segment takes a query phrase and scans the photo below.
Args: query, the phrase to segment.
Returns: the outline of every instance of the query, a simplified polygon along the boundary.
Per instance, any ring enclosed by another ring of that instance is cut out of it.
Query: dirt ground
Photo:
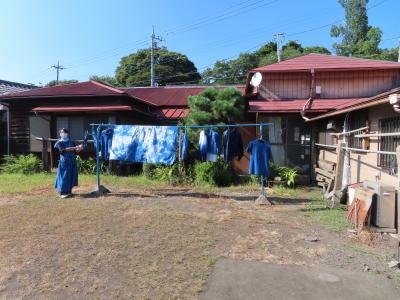
[[[118,192],[97,199],[86,196],[87,185],[78,189],[78,195],[73,198],[62,200],[58,199],[51,188],[43,188],[26,193],[0,194],[0,298],[56,298],[81,299],[85,298],[108,299],[112,298],[151,299],[197,299],[216,260],[222,257],[243,260],[260,261],[278,264],[312,265],[325,265],[369,272],[392,281],[400,287],[400,272],[386,267],[394,254],[394,240],[388,236],[365,233],[357,236],[348,233],[346,228],[332,229],[329,223],[321,222],[324,209],[313,204],[320,194],[314,190],[303,189],[295,195],[269,190],[269,197],[277,204],[271,207],[256,207],[253,201],[257,196],[257,190],[223,189],[210,191],[158,186],[119,187]],[[308,236],[318,237],[318,241],[312,242],[304,240]]]

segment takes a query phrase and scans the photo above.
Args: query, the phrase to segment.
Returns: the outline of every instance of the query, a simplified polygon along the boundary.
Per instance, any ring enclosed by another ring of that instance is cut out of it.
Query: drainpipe
[[[308,99],[302,108],[301,113],[300,111],[301,116],[305,121],[309,121],[310,119],[306,117],[306,108],[307,110],[310,106],[311,108],[312,101],[314,97],[315,85],[315,70],[313,69],[311,69],[311,80],[309,97]]]

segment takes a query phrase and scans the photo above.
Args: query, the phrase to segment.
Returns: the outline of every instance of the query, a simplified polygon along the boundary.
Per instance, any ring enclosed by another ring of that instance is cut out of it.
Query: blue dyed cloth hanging
[[[235,128],[229,128],[223,132],[223,147],[224,161],[227,163],[233,160],[235,156],[236,157],[240,160],[244,154],[242,138],[240,132]]]
[[[208,131],[202,130],[200,133],[199,142],[200,160],[204,162],[206,161],[210,161],[214,162],[216,161],[219,154],[221,154],[221,144],[219,134],[215,130],[211,129],[212,130],[206,130]]]
[[[188,149],[188,140],[187,131],[185,130],[182,135],[181,148],[181,160],[185,160],[187,155]]]
[[[207,159],[208,139],[206,131],[202,130],[200,133],[199,142],[200,160],[203,162],[205,162]]]
[[[207,153],[206,157],[207,161],[211,161],[215,162],[216,161],[219,154],[221,154],[221,145],[219,133],[212,129],[207,133]]]
[[[78,169],[75,152],[68,152],[64,150],[66,148],[75,147],[75,143],[69,139],[62,139],[55,143],[54,148],[58,150],[60,154],[59,164],[58,165],[56,179],[55,183],[55,187],[61,195],[67,195],[71,193],[73,187],[78,186]]]
[[[101,136],[100,140],[101,144],[101,158],[104,160],[109,160],[110,155],[110,151],[112,143],[113,130],[109,128],[107,128],[101,132]]]
[[[267,141],[261,139],[257,139],[249,143],[247,150],[247,152],[251,155],[249,165],[249,174],[259,175],[264,176],[269,176],[269,161],[271,156],[271,152],[270,145]]]
[[[110,160],[115,160],[137,162],[145,163],[166,164],[170,165],[174,163],[176,158],[176,152],[178,145],[178,127],[174,126],[144,126],[122,125],[114,126],[114,129],[110,154]]]

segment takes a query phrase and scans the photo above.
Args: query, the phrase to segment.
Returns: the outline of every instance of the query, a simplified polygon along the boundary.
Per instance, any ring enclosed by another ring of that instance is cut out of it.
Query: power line
[[[281,60],[281,47],[286,34],[287,33],[278,33],[273,36],[275,41],[276,41],[277,47],[277,57],[279,63]]]
[[[66,67],[60,66],[59,62],[58,60],[57,65],[54,65],[50,67],[56,69],[56,75],[57,73],[56,80],[56,85],[60,84],[59,83],[59,74],[60,70],[62,70],[66,69]]]
[[[154,32],[154,25],[153,28],[153,32],[151,36],[151,74],[150,83],[151,87],[155,87],[157,85],[155,77],[155,63],[156,65],[155,53],[156,49],[158,49],[157,43],[158,41],[161,42],[163,41],[163,38],[159,36],[156,36]]]

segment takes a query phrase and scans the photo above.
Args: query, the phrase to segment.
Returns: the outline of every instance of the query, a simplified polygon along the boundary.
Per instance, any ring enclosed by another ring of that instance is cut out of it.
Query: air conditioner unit
[[[395,187],[378,182],[370,181],[365,181],[362,186],[371,190],[375,193],[374,197],[372,201],[371,210],[371,221],[372,225],[382,228],[395,228],[395,222],[396,200],[396,191]]]

